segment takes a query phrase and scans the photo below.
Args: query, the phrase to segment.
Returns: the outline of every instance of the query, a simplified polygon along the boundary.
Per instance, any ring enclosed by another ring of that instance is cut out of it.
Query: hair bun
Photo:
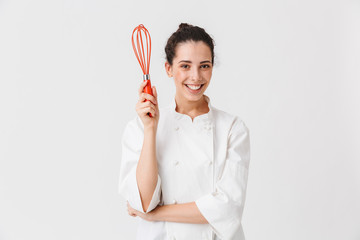
[[[179,25],[179,29],[190,27],[193,26],[188,24],[189,23],[182,23]]]
[[[199,42],[201,41],[207,45],[210,49],[212,58],[211,59],[212,64],[214,64],[214,42],[210,35],[206,32],[203,28],[186,23],[181,23],[180,22],[178,30],[172,34],[167,41],[165,48],[166,58],[167,62],[171,65],[173,64],[173,60],[176,54],[176,48],[179,43],[181,43],[189,41]]]

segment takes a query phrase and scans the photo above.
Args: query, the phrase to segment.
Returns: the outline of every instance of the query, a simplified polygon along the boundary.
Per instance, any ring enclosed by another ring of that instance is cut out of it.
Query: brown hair
[[[214,41],[210,36],[204,29],[197,26],[190,25],[186,23],[181,23],[179,26],[178,30],[172,34],[168,40],[166,45],[165,47],[166,59],[171,66],[173,62],[173,58],[175,57],[175,52],[176,46],[180,43],[188,41],[192,41],[191,40],[196,42],[201,41],[205,43],[210,48],[212,57],[212,65],[214,62]]]

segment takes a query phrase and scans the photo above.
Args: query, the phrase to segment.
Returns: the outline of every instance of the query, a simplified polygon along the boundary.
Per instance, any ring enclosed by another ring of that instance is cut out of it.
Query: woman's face
[[[176,87],[176,94],[180,99],[190,101],[200,101],[210,82],[213,66],[211,61],[212,57],[210,48],[202,41],[193,42],[195,41],[186,41],[188,42],[179,43],[176,47],[172,65],[167,62],[164,64],[169,77],[173,77]]]

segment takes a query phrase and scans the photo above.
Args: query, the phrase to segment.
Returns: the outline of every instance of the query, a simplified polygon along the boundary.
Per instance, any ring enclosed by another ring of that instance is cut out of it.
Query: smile
[[[195,85],[193,84],[185,84],[186,87],[190,89],[195,91],[201,89],[204,84]]]

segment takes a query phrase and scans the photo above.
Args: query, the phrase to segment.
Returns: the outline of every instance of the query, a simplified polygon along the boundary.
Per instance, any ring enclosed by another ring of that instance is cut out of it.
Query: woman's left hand
[[[144,219],[144,220],[151,221],[155,221],[155,219],[154,214],[156,209],[160,207],[159,206],[150,212],[148,213],[143,213],[131,207],[129,203],[127,201],[128,213],[129,215],[134,217],[138,216]]]

